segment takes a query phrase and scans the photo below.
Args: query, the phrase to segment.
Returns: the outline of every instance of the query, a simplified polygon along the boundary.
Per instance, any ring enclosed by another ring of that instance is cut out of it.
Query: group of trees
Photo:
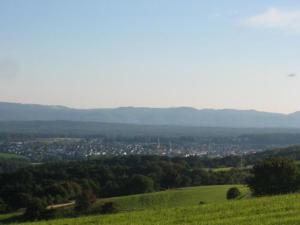
[[[0,174],[5,173],[9,173],[14,172],[22,168],[27,167],[30,165],[29,161],[24,160],[20,159],[10,158],[12,159],[6,158],[1,158],[0,156]]]
[[[7,210],[7,205],[1,198],[0,200],[0,213],[5,213]]]
[[[75,199],[87,190],[92,193],[97,197],[108,197],[149,192],[179,187],[205,185],[220,184],[229,184],[244,183],[247,176],[249,175],[247,171],[235,169],[227,171],[216,172],[202,168],[196,159],[179,157],[173,158],[154,156],[130,156],[126,157],[117,157],[104,159],[72,162],[51,163],[27,167],[12,173],[6,174],[0,174],[0,207],[5,204],[5,210],[14,210],[20,208],[26,208],[33,198],[39,198],[48,205],[62,203]]]
[[[299,190],[300,186],[300,173],[299,166],[292,160],[285,158],[266,158],[255,164],[251,171],[251,175],[247,178],[246,182],[251,191],[254,196],[273,195],[293,193]],[[227,199],[234,199],[240,196],[240,192],[238,188],[234,187],[227,190]]]
[[[254,195],[258,196],[265,195],[285,194],[290,193],[296,192],[300,187],[300,174],[299,168],[294,161],[288,159],[278,158],[270,158],[262,161],[258,163],[253,167],[252,172],[252,176],[247,179],[247,183]]]
[[[178,157],[173,158],[156,156],[129,156],[125,157],[104,158],[97,160],[92,160],[72,162],[49,163],[45,164],[27,167],[11,173],[0,174],[0,213],[21,208],[27,208],[23,217],[29,220],[49,217],[49,212],[46,207],[53,204],[65,203],[71,200],[75,201],[75,212],[85,212],[98,198],[143,193],[179,187],[206,185],[247,183],[254,195],[260,195],[281,194],[294,192],[299,189],[300,185],[299,172],[298,166],[292,161],[288,159],[265,159],[255,165],[251,171],[242,169],[233,169],[226,171],[218,171],[208,170],[202,167],[202,159],[195,157],[186,158]],[[101,213],[116,212],[116,206],[112,203],[107,203],[101,208]],[[236,188],[231,188],[227,193],[227,199],[234,199],[240,196],[240,191]]]
[[[97,199],[96,195],[90,190],[84,190],[82,193],[77,196],[75,203],[75,211],[80,212],[78,213],[83,212],[87,210],[91,207],[91,205],[95,203]]]

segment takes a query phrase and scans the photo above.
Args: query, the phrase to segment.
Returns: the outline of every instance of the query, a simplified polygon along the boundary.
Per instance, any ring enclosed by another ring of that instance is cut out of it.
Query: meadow
[[[157,192],[117,197],[100,199],[94,204],[90,210],[90,214],[99,214],[101,206],[106,202],[113,202],[117,204],[120,213],[128,212],[152,210],[164,210],[170,208],[175,208],[196,206],[205,204],[220,203],[227,202],[226,195],[227,190],[231,187],[238,187],[242,194],[241,193],[240,199],[249,198],[249,191],[247,187],[242,185],[212,185],[210,186],[203,186],[183,188],[173,189]],[[7,223],[16,222],[23,212],[22,211],[10,214],[0,214],[0,223]],[[74,202],[69,204],[64,204],[54,205],[50,207],[55,208],[58,210],[67,211],[72,210]]]
[[[119,206],[121,210],[126,211],[148,209],[160,209],[165,208],[178,207],[195,206],[200,204],[215,203],[219,203],[227,201],[226,198],[226,193],[229,188],[234,186],[239,188],[242,193],[241,197],[243,198],[246,197],[249,192],[245,186],[241,185],[213,185],[211,186],[205,186],[173,189],[159,192],[118,197],[102,199],[98,200],[94,208],[96,208],[106,202],[115,202]]]
[[[215,203],[193,206],[162,209],[149,209],[140,211],[126,212],[109,215],[103,215],[82,217],[70,219],[63,219],[48,221],[25,223],[23,224],[32,225],[88,225],[92,224],[107,225],[174,225],[178,224],[203,225],[294,225],[299,224],[300,218],[300,194],[293,194],[287,195],[269,197],[253,198],[238,200],[234,200],[221,203]]]

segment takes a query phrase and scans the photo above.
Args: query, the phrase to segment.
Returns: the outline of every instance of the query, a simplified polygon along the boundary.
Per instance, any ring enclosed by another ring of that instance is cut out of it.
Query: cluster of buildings
[[[83,139],[62,138],[58,139],[54,138],[49,139],[41,139],[17,141],[6,141],[0,142],[0,152],[12,153],[24,156],[34,162],[40,162],[56,160],[77,160],[89,158],[94,158],[102,156],[141,155],[151,155],[174,156],[210,156],[219,157],[229,155],[241,154],[241,153],[258,151],[260,149],[253,149],[252,146],[248,146],[240,144],[224,143],[193,143],[195,142],[188,143],[186,142],[182,143],[178,142],[174,143],[170,141],[162,144],[159,138],[154,142],[139,142],[117,141],[110,141],[100,138],[89,138]]]

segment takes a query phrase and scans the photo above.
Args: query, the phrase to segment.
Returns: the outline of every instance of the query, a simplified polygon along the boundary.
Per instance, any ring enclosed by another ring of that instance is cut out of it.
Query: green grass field
[[[242,185],[216,185],[212,186],[207,186],[193,187],[183,188],[151,193],[118,197],[102,199],[98,200],[91,210],[91,213],[96,213],[96,214],[100,212],[100,207],[106,202],[113,202],[117,203],[118,207],[122,213],[131,211],[152,210],[157,210],[159,209],[164,210],[170,208],[198,206],[200,202],[207,204],[227,202],[226,197],[226,193],[229,188],[234,186],[239,188],[242,193],[241,198],[247,198],[249,192],[248,188]],[[0,222],[15,221],[21,213],[19,213],[0,215]],[[74,207],[71,204],[66,207],[61,207],[67,210]],[[58,204],[57,207],[54,208],[61,208]]]
[[[202,205],[185,207],[180,207],[164,209],[152,209],[130,212],[126,212],[110,215],[106,215],[83,217],[71,219],[64,219],[31,223],[25,223],[28,225],[88,225],[92,224],[107,225],[183,225],[187,224],[194,225],[295,225],[300,224],[300,194],[293,194],[289,195],[277,196],[272,197],[254,198],[239,200],[229,201],[221,203],[214,203]]]
[[[239,188],[242,193],[242,197],[245,197],[249,191],[245,186],[239,185],[216,185],[214,186],[207,186],[184,188],[178,189],[152,193],[119,197],[103,199],[98,201],[95,207],[102,205],[105,202],[110,202],[108,201],[116,202],[119,206],[121,210],[132,210],[151,209],[155,209],[175,207],[194,206],[199,205],[200,202],[211,203],[226,202],[226,193],[229,188],[235,186]]]

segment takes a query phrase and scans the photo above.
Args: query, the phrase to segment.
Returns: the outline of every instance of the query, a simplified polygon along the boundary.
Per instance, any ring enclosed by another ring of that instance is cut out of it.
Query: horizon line
[[[56,104],[50,104],[36,103],[16,102],[4,101],[0,100],[0,103],[11,104],[30,105],[35,106],[56,107],[66,108],[76,110],[86,110],[113,109],[131,108],[140,109],[177,109],[184,108],[197,110],[199,111],[204,110],[227,111],[225,110],[245,111],[252,111],[262,113],[268,113],[286,115],[290,115],[295,113],[300,112],[300,110],[298,111],[294,111],[289,113],[279,112],[269,111],[259,110],[251,108],[246,109],[236,108],[211,108],[207,107],[199,108],[191,106],[187,106],[183,105],[179,106],[157,106],[159,107],[153,106],[135,106],[131,105],[125,106],[105,107],[75,107],[66,105]]]

